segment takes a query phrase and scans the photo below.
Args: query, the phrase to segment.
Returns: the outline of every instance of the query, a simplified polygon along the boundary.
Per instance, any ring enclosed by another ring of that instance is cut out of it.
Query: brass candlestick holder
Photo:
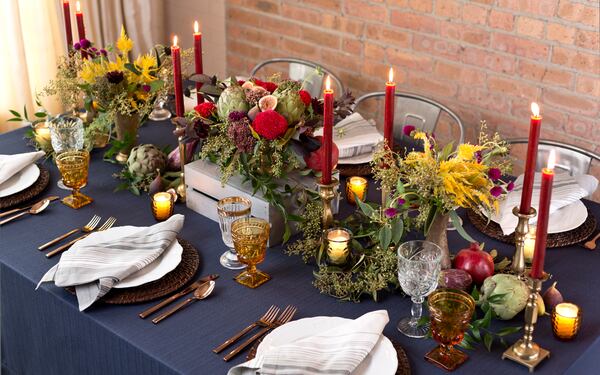
[[[319,189],[319,195],[321,199],[323,207],[322,220],[322,226],[324,230],[328,229],[332,226],[333,222],[333,218],[332,201],[335,197],[336,191],[340,181],[332,177],[331,183],[327,184],[322,184],[320,177],[317,180],[317,185]]]
[[[518,223],[514,233],[515,243],[515,251],[512,262],[511,268],[514,273],[519,276],[523,275],[525,270],[524,247],[525,238],[529,232],[529,220],[536,216],[537,212],[533,207],[530,208],[528,214],[524,214],[520,213],[518,205],[513,208],[513,214],[518,217]]]
[[[533,332],[538,317],[537,294],[541,291],[542,283],[548,279],[546,274],[543,279],[537,279],[528,277],[530,292],[525,310],[524,317],[525,321],[523,338],[519,340],[505,351],[502,356],[502,359],[507,358],[527,367],[532,373],[537,365],[550,355],[549,351],[540,347],[533,340]]]

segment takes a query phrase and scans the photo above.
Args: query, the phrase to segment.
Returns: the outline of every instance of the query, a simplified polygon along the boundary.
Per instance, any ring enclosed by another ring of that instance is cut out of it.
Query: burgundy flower
[[[490,191],[490,192],[492,196],[497,198],[498,197],[503,194],[503,189],[499,186],[494,186]]]
[[[247,153],[252,152],[256,144],[256,140],[253,136],[250,129],[250,123],[249,118],[245,117],[240,120],[230,122],[227,131],[228,137],[232,140],[240,152]]]
[[[151,86],[149,85],[146,84],[142,85],[142,90],[146,92],[147,93],[151,91]]]
[[[490,168],[488,171],[488,177],[493,181],[497,181],[501,176],[501,171],[497,168]]]
[[[312,98],[311,104],[313,109],[314,113],[318,115],[322,115],[323,113],[323,102],[317,98]]]
[[[512,181],[508,183],[506,187],[507,191],[510,192],[514,189],[514,181],[513,183]]]
[[[101,56],[102,55],[106,57],[107,55],[107,51],[104,49],[100,49]]]
[[[242,120],[242,119],[247,117],[247,114],[244,112],[238,111],[234,111],[229,114],[229,121],[233,122]]]
[[[476,151],[475,154],[475,156],[477,163],[481,163],[482,161],[482,155],[481,151]]]
[[[397,205],[401,206],[405,204],[406,203],[405,199],[401,198],[398,198],[396,202],[397,204]]]
[[[412,125],[405,125],[403,128],[403,134],[407,136],[410,136],[412,132],[416,129],[416,127]]]
[[[124,79],[124,73],[121,71],[111,71],[106,73],[106,77],[109,82],[113,84],[117,84],[123,81]]]
[[[76,42],[75,44],[74,42],[73,48],[76,50],[80,50],[81,48],[81,47],[80,43]]]
[[[90,47],[91,46],[91,42],[85,38],[80,40],[80,44],[81,48],[86,49]]]
[[[398,215],[399,211],[395,208],[391,207],[384,210],[384,213],[387,218],[393,218]]]

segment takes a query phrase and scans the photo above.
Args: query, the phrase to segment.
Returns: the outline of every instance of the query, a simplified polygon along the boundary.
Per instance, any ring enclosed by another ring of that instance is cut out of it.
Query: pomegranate
[[[321,143],[321,147],[315,151],[312,152],[304,157],[304,161],[306,162],[307,167],[315,171],[322,171],[322,159],[324,156],[324,151],[322,141]],[[332,169],[334,169],[338,162],[339,155],[339,151],[335,143],[332,143]],[[320,141],[322,140],[322,136],[316,136],[315,138]]]
[[[465,271],[470,274],[475,284],[480,285],[488,277],[493,275],[494,271],[494,264],[492,256],[488,253],[481,250],[478,243],[471,243],[470,247],[459,251],[455,257],[453,263],[453,268],[460,269]]]

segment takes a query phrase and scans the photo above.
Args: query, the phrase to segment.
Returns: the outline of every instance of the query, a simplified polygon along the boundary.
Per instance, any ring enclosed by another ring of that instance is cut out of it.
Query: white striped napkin
[[[184,215],[177,214],[165,221],[149,227],[139,227],[139,230],[126,236],[114,237],[109,236],[111,229],[101,232],[94,232],[86,238],[77,242],[68,250],[62,254],[60,261],[43,276],[37,287],[44,282],[54,281],[55,285],[59,287],[75,286],[80,311],[83,311],[108,292],[115,284],[143,268],[157,259],[162,253],[176,238],[184,223]]]
[[[355,112],[345,118],[335,125],[333,132],[333,140],[339,150],[339,159],[341,164],[345,163],[344,159],[348,159],[362,155],[371,154],[379,143],[383,141],[383,136],[372,122],[365,120],[359,113]],[[322,135],[322,127],[314,133],[316,135]]]
[[[228,375],[242,375],[259,373],[265,375],[336,374],[349,374],[356,369],[371,351],[381,337],[384,328],[389,320],[387,310],[378,310],[366,314],[346,324],[341,325],[316,335],[270,349],[264,355],[258,356],[254,359],[229,369]]]
[[[598,181],[594,176],[588,175],[583,175],[571,176],[567,173],[557,173],[554,177],[551,201],[550,212],[553,213],[559,209],[575,202],[593,193],[597,189]],[[506,197],[500,206],[499,214],[492,215],[491,220],[499,224],[504,234],[508,235],[514,232],[518,219],[512,212],[513,207],[520,205],[523,183],[523,175],[520,175],[515,182],[514,189]],[[539,205],[541,182],[541,173],[536,173],[534,179],[534,183],[531,202],[532,206],[538,211]],[[536,216],[530,223],[534,224],[538,221]],[[568,220],[568,218],[559,218],[562,220]]]
[[[42,151],[38,151],[36,152],[23,153],[12,155],[0,155],[0,185],[8,180],[16,174],[25,168],[34,163],[46,154]]]

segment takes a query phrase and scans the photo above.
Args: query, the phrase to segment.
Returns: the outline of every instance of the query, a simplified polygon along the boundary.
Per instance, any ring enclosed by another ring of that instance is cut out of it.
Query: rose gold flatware
[[[244,335],[254,328],[258,326],[267,327],[273,323],[276,317],[280,310],[281,309],[273,304],[260,318],[245,328],[232,337],[228,339],[220,345],[212,350],[215,353],[219,353],[227,347],[235,342]]]
[[[87,224],[80,228],[76,228],[50,241],[38,247],[38,250],[43,250],[68,237],[80,231],[80,229],[83,233],[87,233],[93,231],[101,220],[101,217],[97,215],[94,215]]]
[[[588,241],[584,243],[584,247],[588,249],[589,250],[595,250],[596,248],[596,239],[597,241],[599,237],[600,239],[600,232],[598,232],[595,236]]]
[[[151,307],[139,314],[140,318],[144,319],[155,312],[170,304],[181,297],[190,293],[195,290],[203,284],[208,282],[219,278],[219,274],[210,274],[199,279],[185,288],[181,291],[167,298],[156,305]]]
[[[297,309],[295,306],[288,305],[271,326],[266,327],[262,329],[257,333],[248,339],[243,343],[223,357],[223,360],[227,362],[238,354],[243,350],[265,334],[270,330],[275,327],[282,325],[290,321],[296,313]]]
[[[46,257],[49,258],[53,256],[66,250],[76,242],[89,236],[92,232],[85,234],[76,238],[72,240],[66,244],[59,247],[46,254]],[[97,232],[106,230],[112,227],[116,221],[116,218],[110,216],[100,228],[95,231]]]
[[[210,295],[214,289],[215,285],[215,281],[212,280],[199,287],[195,290],[193,296],[189,298],[178,304],[170,310],[160,315],[152,320],[153,323],[156,324],[180,310],[194,302],[204,299]]]
[[[0,218],[16,213],[20,211],[26,210],[30,209],[33,205],[42,201],[47,200],[51,202],[60,198],[59,196],[50,196],[48,197],[43,199],[33,204],[28,205],[23,207],[12,209],[11,210],[0,213]]]
[[[1,221],[0,220],[0,225],[3,225],[27,214],[36,215],[40,213],[45,210],[48,206],[50,202],[49,200],[45,199],[33,205],[29,210],[25,211]]]

